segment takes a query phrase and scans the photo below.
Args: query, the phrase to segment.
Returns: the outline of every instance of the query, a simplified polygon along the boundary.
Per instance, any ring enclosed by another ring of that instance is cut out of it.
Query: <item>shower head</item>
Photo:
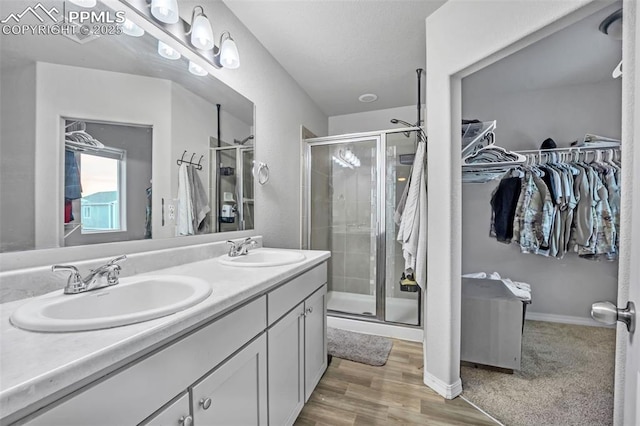
[[[403,120],[395,119],[396,118],[392,119],[389,121],[393,124],[402,124],[406,126],[407,127],[416,127],[416,125],[414,124],[409,123]]]
[[[251,135],[246,138],[242,140],[240,140],[234,139],[234,144],[243,145],[249,140],[253,140],[254,139],[254,135]]]
[[[406,121],[393,118],[389,121],[393,124],[401,124],[407,127],[416,127],[416,125],[406,122]],[[403,133],[407,138],[410,137],[410,133],[408,132],[403,132]]]

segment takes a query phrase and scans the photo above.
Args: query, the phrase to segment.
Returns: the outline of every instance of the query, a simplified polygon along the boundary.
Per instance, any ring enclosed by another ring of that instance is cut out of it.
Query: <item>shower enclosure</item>
[[[254,228],[254,215],[253,176],[252,171],[254,156],[254,146],[230,145],[210,149],[210,164],[218,166],[212,171],[210,184],[215,214],[212,214],[213,227],[217,232],[236,231]]]
[[[398,226],[394,223],[394,212],[410,175],[416,144],[416,128],[403,129],[306,139],[304,147],[305,167],[303,187],[305,228],[303,245],[311,249],[332,251],[328,273],[328,312],[333,316],[411,326],[421,326],[420,292],[402,291],[400,281],[404,267],[401,246],[396,240]],[[409,286],[414,290],[418,290],[418,286]]]

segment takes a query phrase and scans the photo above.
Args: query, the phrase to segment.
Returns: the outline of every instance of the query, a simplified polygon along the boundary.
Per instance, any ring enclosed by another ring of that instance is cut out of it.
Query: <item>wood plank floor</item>
[[[496,425],[496,423],[462,399],[446,400],[423,384],[423,370],[422,343],[394,340],[393,348],[386,364],[381,367],[376,367],[340,359],[334,357],[326,372],[296,421],[296,426],[390,425]]]

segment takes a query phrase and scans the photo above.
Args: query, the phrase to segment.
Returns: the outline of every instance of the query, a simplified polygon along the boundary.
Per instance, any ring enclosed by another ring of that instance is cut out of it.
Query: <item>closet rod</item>
[[[524,155],[531,154],[540,154],[556,152],[591,152],[601,150],[620,150],[620,145],[616,145],[614,146],[603,146],[595,147],[597,146],[589,147],[582,146],[580,147],[575,147],[553,148],[548,149],[526,150],[513,151]]]

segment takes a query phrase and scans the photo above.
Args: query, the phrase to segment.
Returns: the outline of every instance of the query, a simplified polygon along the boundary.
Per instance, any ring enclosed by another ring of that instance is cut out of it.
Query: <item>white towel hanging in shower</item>
[[[425,170],[426,140],[422,139],[418,144],[406,193],[406,199],[402,200],[396,211],[396,215],[400,214],[400,220],[397,239],[402,245],[403,256],[405,260],[405,270],[412,268],[415,272],[415,278],[419,286],[423,289],[425,288],[426,270],[427,226],[427,199]]]

